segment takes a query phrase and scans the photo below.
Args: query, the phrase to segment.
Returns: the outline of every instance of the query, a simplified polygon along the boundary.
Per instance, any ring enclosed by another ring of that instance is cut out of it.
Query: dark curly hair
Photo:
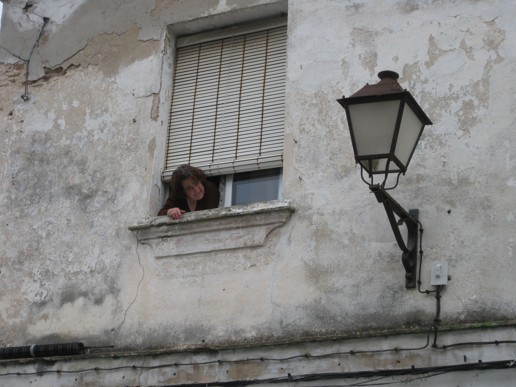
[[[187,164],[184,164],[177,167],[172,176],[170,185],[173,193],[177,196],[184,198],[186,197],[182,184],[183,181],[188,178],[192,178],[196,182],[200,181],[204,186],[207,179],[205,173],[201,169],[191,166]]]

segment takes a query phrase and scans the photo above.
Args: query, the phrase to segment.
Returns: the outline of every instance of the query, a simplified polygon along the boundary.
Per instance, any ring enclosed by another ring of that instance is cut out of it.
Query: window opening
[[[237,205],[278,199],[281,195],[281,189],[282,171],[280,167],[273,169],[240,173],[226,176],[225,196],[224,201],[225,206]]]
[[[265,23],[253,24],[179,38],[171,104],[166,164],[162,175],[163,181],[169,181],[175,168],[182,164],[190,164],[204,170],[207,175],[214,176],[281,168],[283,160],[285,71],[286,59],[286,18],[278,18]],[[238,186],[241,191],[246,184],[242,182]]]

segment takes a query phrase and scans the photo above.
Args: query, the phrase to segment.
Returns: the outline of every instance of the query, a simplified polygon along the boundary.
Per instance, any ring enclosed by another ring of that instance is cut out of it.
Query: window
[[[178,38],[174,81],[170,113],[166,162],[162,177],[163,181],[169,181],[175,168],[181,164],[190,164],[202,169],[210,176],[227,175],[224,180],[232,182],[232,204],[238,203],[237,197],[254,198],[250,201],[278,199],[279,180],[272,184],[271,180],[278,179],[283,160],[285,71],[286,59],[286,17],[270,21]],[[245,189],[254,183],[255,187],[265,183],[270,188],[257,190],[264,195],[247,195]],[[274,172],[257,172],[253,175],[239,175],[245,172],[270,170]],[[275,183],[275,195],[270,191]]]
[[[282,177],[281,168],[259,171],[247,172],[226,176],[224,196],[224,206],[228,206],[244,204],[262,201],[278,199],[278,197],[281,192],[281,185]]]

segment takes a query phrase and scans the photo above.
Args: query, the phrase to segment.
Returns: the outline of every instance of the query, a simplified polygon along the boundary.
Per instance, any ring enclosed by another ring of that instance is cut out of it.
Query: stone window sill
[[[268,235],[275,229],[285,224],[294,210],[288,201],[282,201],[278,200],[202,211],[185,214],[180,220],[174,220],[165,216],[149,218],[139,222],[129,228],[135,235],[139,243],[149,245],[153,248],[156,258],[170,257],[224,250],[263,246]]]

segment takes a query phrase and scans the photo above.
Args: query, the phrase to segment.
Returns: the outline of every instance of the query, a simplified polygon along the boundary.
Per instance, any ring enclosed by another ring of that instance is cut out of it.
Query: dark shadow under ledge
[[[129,228],[135,235],[139,243],[152,246],[156,258],[162,258],[224,250],[263,246],[268,235],[275,229],[284,225],[290,217],[294,209],[288,201],[277,200],[223,208],[187,213],[179,220],[173,220],[166,216],[149,218],[139,222]]]

